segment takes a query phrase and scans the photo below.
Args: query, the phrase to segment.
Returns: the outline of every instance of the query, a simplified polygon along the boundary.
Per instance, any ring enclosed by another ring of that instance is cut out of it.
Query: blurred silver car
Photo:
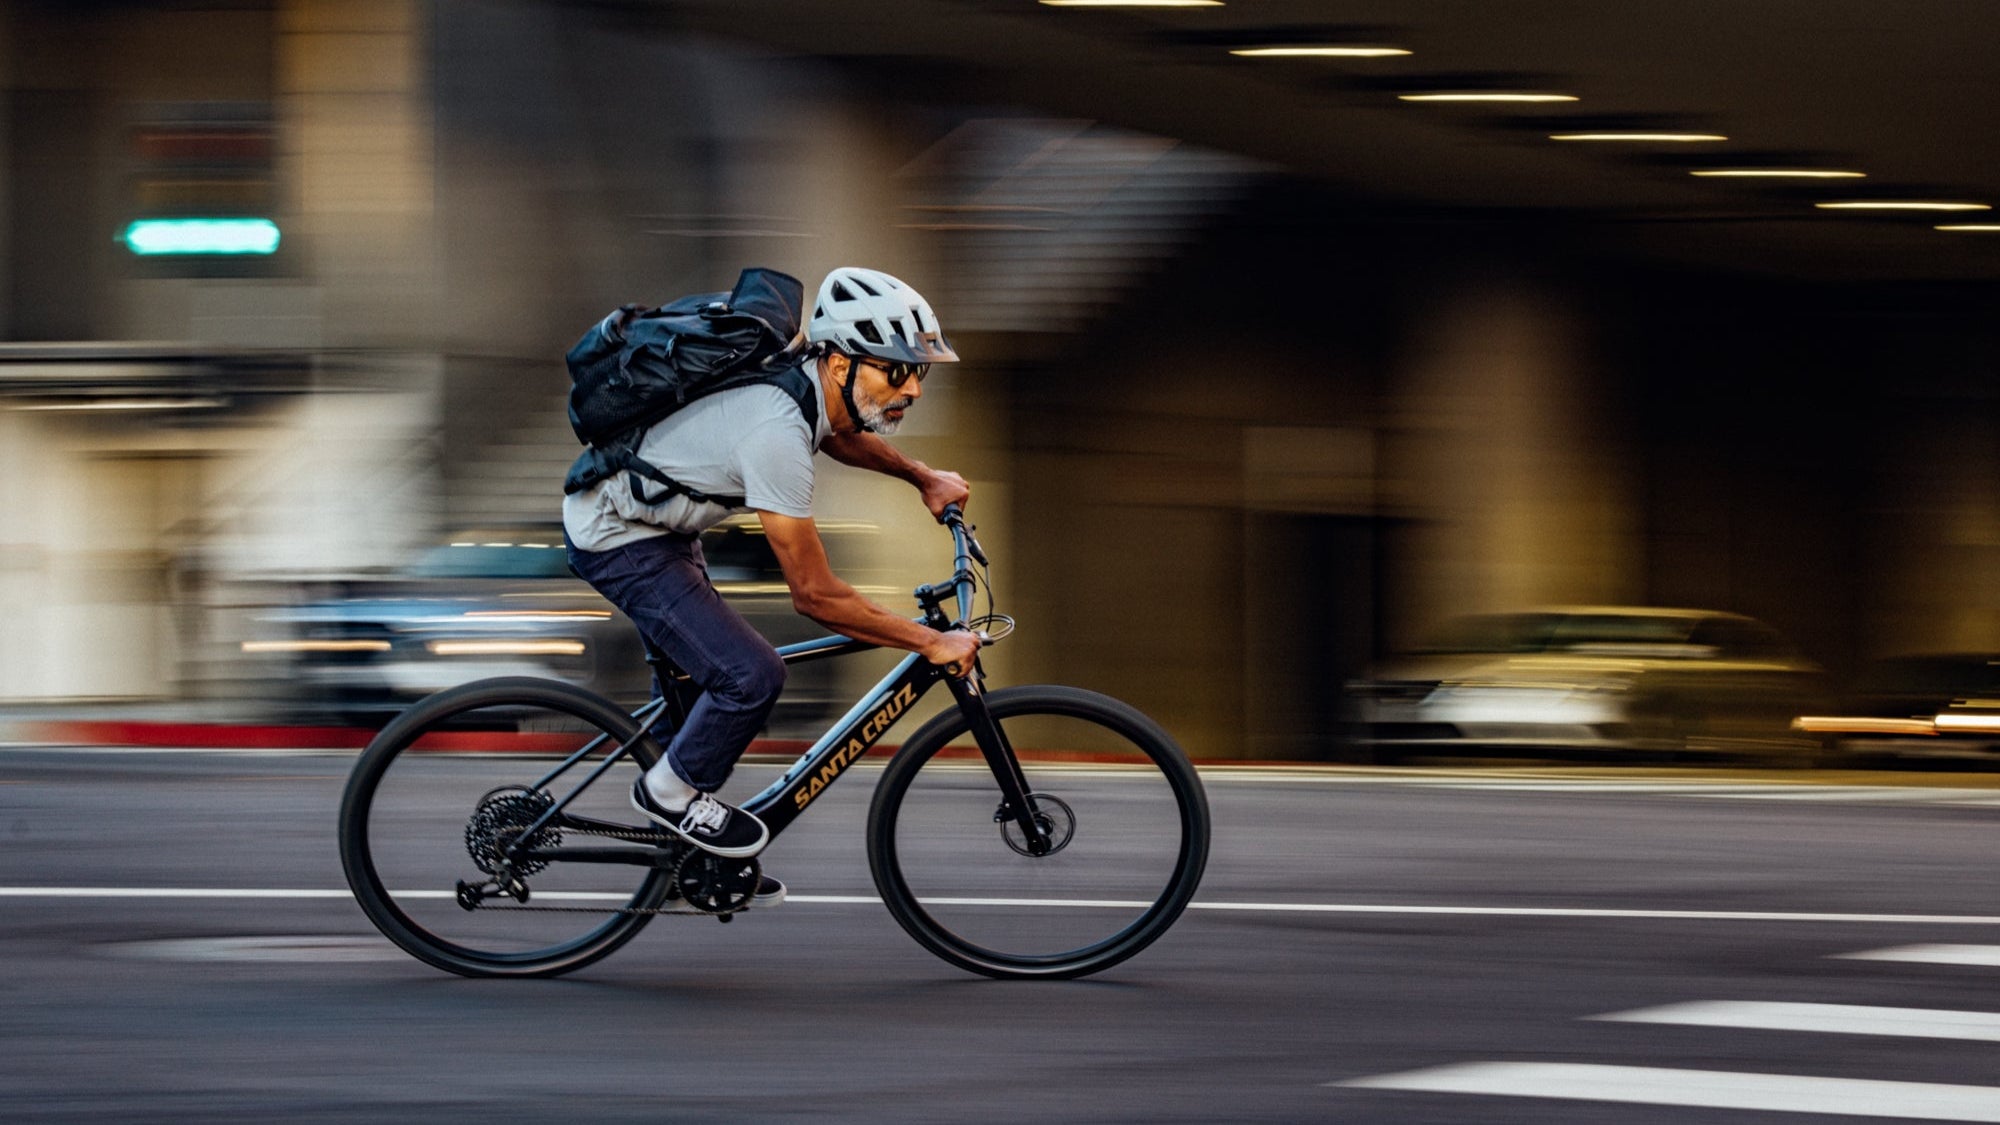
[[[1816,744],[1792,729],[1792,719],[1826,696],[1823,673],[1775,630],[1749,617],[1706,610],[1635,607],[1563,607],[1458,618],[1427,643],[1347,685],[1355,716],[1354,741],[1364,756],[1380,760],[1402,751],[1516,748],[1526,751],[1572,750],[1806,755]]]
[[[425,694],[476,679],[504,675],[548,676],[584,686],[631,708],[650,696],[651,677],[636,630],[629,619],[568,569],[559,526],[464,531],[421,553],[402,571],[388,578],[342,582],[330,593],[265,615],[259,637],[242,643],[246,655],[284,662],[275,675],[285,683],[292,711],[308,716],[378,724]],[[775,556],[754,520],[732,519],[702,537],[709,572],[719,591],[765,636],[778,645],[823,635],[826,630],[797,615]],[[832,665],[822,662],[792,668],[772,726],[785,730],[822,719],[838,704]],[[826,537],[835,557],[860,526],[837,525]]]

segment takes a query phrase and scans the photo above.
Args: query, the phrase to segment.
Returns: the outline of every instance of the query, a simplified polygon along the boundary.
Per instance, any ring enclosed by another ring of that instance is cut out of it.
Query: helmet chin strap
[[[841,396],[853,427],[852,433],[870,432],[855,401],[853,387],[858,378],[858,364],[848,355],[847,378],[839,383]]]

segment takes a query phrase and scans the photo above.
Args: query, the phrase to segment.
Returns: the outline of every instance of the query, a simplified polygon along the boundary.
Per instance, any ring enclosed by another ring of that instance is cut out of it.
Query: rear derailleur
[[[461,879],[457,881],[455,895],[458,906],[467,911],[477,910],[486,899],[505,896],[523,904],[529,901],[530,891],[526,882],[518,875],[509,870],[503,870],[492,878],[476,884]]]

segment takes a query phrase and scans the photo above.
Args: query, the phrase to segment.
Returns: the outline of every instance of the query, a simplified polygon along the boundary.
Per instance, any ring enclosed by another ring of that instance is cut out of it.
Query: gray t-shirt
[[[805,519],[812,515],[815,452],[830,432],[824,395],[813,360],[804,365],[819,402],[817,430],[810,433],[798,405],[785,391],[771,385],[754,385],[720,392],[695,401],[654,425],[643,438],[637,454],[673,479],[709,495],[744,496],[747,508]],[[623,473],[563,499],[563,519],[570,541],[583,550],[608,550],[671,532],[697,533],[725,519],[733,509],[676,495],[655,506],[643,504],[634,496],[629,475]],[[649,480],[644,490],[650,495],[661,488]]]

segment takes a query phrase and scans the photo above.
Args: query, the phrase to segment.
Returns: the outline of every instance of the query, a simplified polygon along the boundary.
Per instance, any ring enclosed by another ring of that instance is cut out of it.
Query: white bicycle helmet
[[[913,364],[955,362],[959,359],[944,336],[929,304],[913,289],[889,274],[861,267],[839,267],[828,273],[819,290],[806,333],[811,344],[830,344],[845,353]]]

